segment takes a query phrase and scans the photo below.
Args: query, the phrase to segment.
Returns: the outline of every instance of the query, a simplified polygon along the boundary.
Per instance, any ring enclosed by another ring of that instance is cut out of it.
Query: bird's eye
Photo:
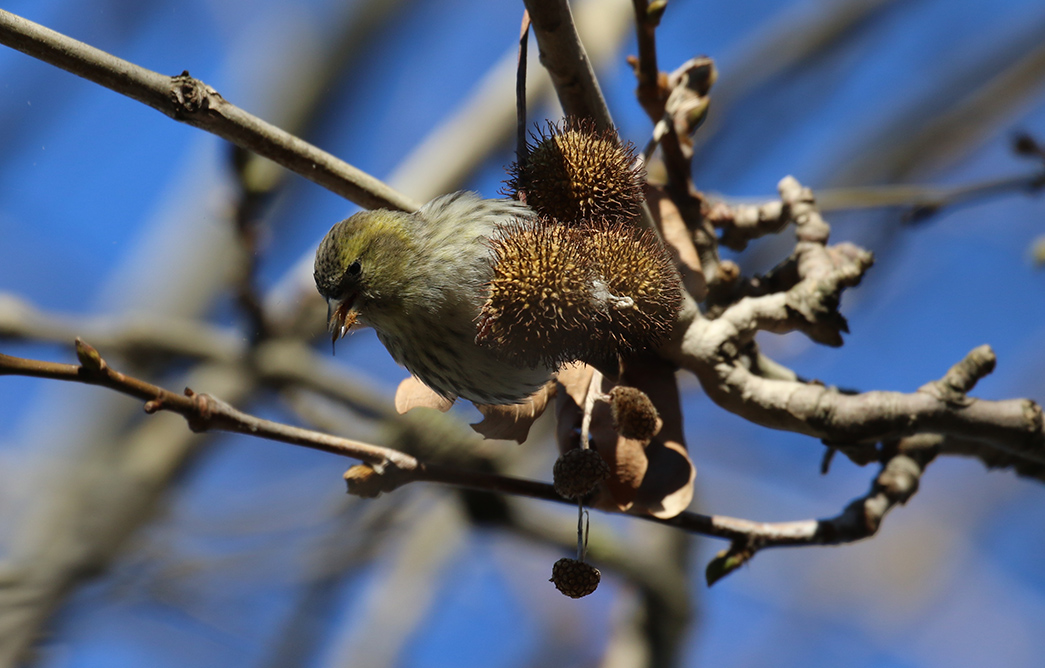
[[[342,296],[350,292],[355,292],[359,287],[356,285],[357,279],[361,272],[361,263],[357,260],[350,264],[341,276],[336,289],[332,291],[332,294]]]

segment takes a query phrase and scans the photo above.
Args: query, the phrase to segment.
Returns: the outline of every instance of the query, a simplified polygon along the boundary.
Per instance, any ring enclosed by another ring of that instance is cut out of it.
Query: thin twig
[[[818,191],[817,198],[821,211],[832,211],[887,207],[910,207],[913,211],[913,217],[919,218],[947,207],[954,206],[1009,193],[1035,193],[1045,188],[1045,173],[1040,169],[1030,173],[994,179],[951,187],[940,187],[906,184],[826,189]]]
[[[246,434],[306,447],[361,460],[376,466],[392,465],[404,469],[417,468],[417,460],[394,450],[298,428],[242,413],[219,399],[205,394],[198,394],[187,388],[183,396],[148,382],[112,369],[92,346],[77,338],[76,347],[80,365],[58,363],[26,359],[0,354],[0,375],[20,375],[103,386],[145,401],[145,411],[150,414],[161,410],[174,412],[184,417],[193,431],[202,432],[215,430]]]
[[[675,122],[666,106],[670,93],[657,64],[656,29],[666,5],[662,2],[655,2],[653,8],[647,0],[633,0],[639,56],[628,58],[638,82],[636,93],[639,102],[650,118],[654,126],[651,138],[643,153],[644,162],[648,162],[657,145],[661,145],[668,180],[666,190],[685,224],[692,233],[694,246],[700,260],[707,286],[712,292],[712,302],[716,299],[720,282],[718,268],[720,260],[714,231],[705,219],[703,198],[694,185],[691,175],[692,149],[688,142],[684,145]]]
[[[639,55],[632,63],[638,84],[636,94],[639,103],[656,124],[664,115],[667,92],[660,86],[660,77],[656,49],[656,29],[659,22],[659,15],[651,15],[648,0],[632,0],[635,14],[637,41]]]
[[[530,20],[528,11],[524,10],[520,32],[516,84],[517,135],[516,140],[516,159],[520,169],[524,169],[528,161],[527,146],[527,103],[526,94],[528,47],[530,28]]]
[[[18,375],[98,385],[146,401],[145,412],[170,411],[184,416],[193,431],[227,431],[314,449],[366,462],[371,475],[382,479],[375,491],[387,492],[410,482],[424,481],[568,504],[575,503],[560,496],[552,484],[419,460],[398,450],[333,436],[264,419],[241,412],[215,397],[188,390],[182,395],[112,369],[90,345],[78,340],[76,349],[81,365],[57,363],[27,359],[0,354],[0,375]],[[784,545],[819,544],[826,542],[823,531],[817,531],[817,521],[762,523],[742,519],[684,512],[669,520],[636,513],[630,516],[671,526],[690,532],[730,540],[756,540],[767,546]],[[838,542],[846,542],[846,532],[836,532]]]
[[[218,92],[185,72],[176,76],[166,76],[141,67],[0,9],[0,43],[4,44],[148,105],[174,119],[205,130],[274,161],[292,171],[366,208],[387,208],[412,211],[420,206],[375,178],[322,150],[254,116],[224,100]]]

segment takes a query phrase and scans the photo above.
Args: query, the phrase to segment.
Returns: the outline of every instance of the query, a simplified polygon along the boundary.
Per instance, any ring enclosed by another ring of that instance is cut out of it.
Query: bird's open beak
[[[355,295],[351,295],[345,299],[340,301],[327,299],[328,310],[327,317],[328,329],[332,334],[332,343],[346,335],[356,321],[359,313],[353,307],[355,300]]]

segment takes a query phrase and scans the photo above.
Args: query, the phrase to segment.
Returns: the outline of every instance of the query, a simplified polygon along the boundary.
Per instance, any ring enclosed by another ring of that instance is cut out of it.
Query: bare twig
[[[32,305],[11,294],[0,293],[0,338],[65,343],[81,334],[85,337],[99,342],[99,347],[127,355],[149,354],[172,355],[194,359],[203,359],[220,362],[229,362],[241,357],[245,351],[240,335],[230,329],[224,329],[186,318],[166,317],[156,314],[118,318],[80,318],[42,312]]]
[[[707,566],[706,574],[708,583],[712,584],[748,561],[761,549],[772,547],[827,545],[853,542],[873,536],[878,530],[886,514],[898,504],[904,504],[917,491],[920,479],[926,467],[939,452],[939,438],[935,435],[924,435],[901,440],[895,447],[894,451],[883,464],[868,493],[850,503],[841,514],[829,519],[765,524],[755,530],[745,523],[733,524],[735,528],[748,534],[735,540],[729,548],[719,553]],[[718,517],[718,523],[729,524],[733,522]]]
[[[1045,173],[1041,169],[1028,173],[950,187],[919,184],[901,184],[855,187],[827,188],[816,191],[818,207],[821,212],[828,212],[891,207],[910,208],[912,218],[918,219],[943,209],[1010,193],[1031,194],[1045,188]],[[768,199],[761,203],[733,202],[715,200],[710,203],[707,215],[715,227],[723,229],[722,244],[741,250],[752,239],[778,231],[787,220],[780,201]]]
[[[476,471],[469,471],[433,463],[424,463],[398,450],[333,436],[256,417],[242,412],[215,397],[186,389],[184,396],[112,369],[93,347],[77,338],[76,347],[80,365],[40,361],[0,354],[0,375],[18,375],[99,385],[145,401],[145,412],[169,411],[183,416],[194,432],[223,431],[248,435],[305,447],[359,460],[366,464],[354,468],[355,474],[348,477],[351,490],[364,496],[390,491],[411,481],[426,481],[552,500],[561,500],[551,485]]]
[[[940,187],[904,184],[818,190],[817,198],[821,211],[829,211],[887,207],[910,207],[912,218],[919,219],[945,208],[1011,193],[1024,194],[1035,193],[1045,187],[1045,173],[1040,169],[1031,173],[1006,177],[952,187]]]
[[[637,42],[639,55],[633,64],[638,85],[636,92],[637,99],[649,116],[656,123],[664,116],[664,106],[667,99],[667,91],[661,85],[657,59],[655,33],[666,4],[662,2],[656,3],[658,8],[651,12],[648,0],[633,0],[636,23]]]
[[[346,475],[350,492],[363,496],[371,496],[390,491],[410,482],[422,481],[570,504],[574,503],[558,495],[551,484],[419,460],[398,450],[338,437],[262,419],[239,411],[217,398],[188,390],[182,395],[114,370],[89,345],[77,340],[77,353],[82,364],[77,365],[31,360],[0,354],[0,375],[20,375],[98,385],[146,401],[145,412],[168,411],[184,416],[193,431],[225,431],[283,442],[367,462],[351,468]],[[674,518],[665,520],[642,514],[633,514],[638,518],[662,523],[691,532],[731,540],[752,540],[784,544],[817,544],[823,542],[822,535],[808,531],[813,520],[795,523],[761,523],[741,519],[684,512]]]
[[[688,136],[684,140],[679,134],[679,127],[688,127],[685,122],[677,122],[667,104],[672,93],[668,76],[659,71],[656,49],[656,29],[667,4],[659,1],[650,3],[646,0],[633,0],[639,56],[629,59],[638,82],[637,99],[655,126],[646,153],[651,153],[658,143],[662,149],[667,177],[666,190],[686,226],[693,233],[693,243],[699,257],[707,288],[711,289],[713,302],[719,291],[719,256],[716,237],[705,216],[703,198],[694,185],[691,174],[692,143]],[[714,67],[708,59],[693,59],[674,74],[676,86],[684,90],[688,84],[687,71],[689,66],[708,69],[712,74],[707,81],[714,81]],[[708,294],[693,295],[702,301]],[[707,90],[702,93],[706,100]]]
[[[520,31],[516,86],[516,108],[517,112],[516,127],[516,159],[521,169],[527,164],[527,102],[526,97],[528,46],[530,30],[530,18],[528,12],[524,10]]]
[[[176,76],[166,76],[146,69],[0,9],[0,42],[11,47],[146,104],[174,119],[205,130],[270,159],[316,183],[366,208],[388,208],[412,211],[420,206],[378,180],[337,158],[225,101],[218,92],[185,72]]]
[[[240,412],[217,398],[204,394],[198,394],[187,388],[183,396],[155,385],[112,369],[92,346],[77,338],[76,347],[80,365],[74,365],[26,359],[0,354],[0,375],[19,375],[57,380],[80,382],[109,388],[144,401],[147,414],[162,410],[174,412],[185,417],[192,431],[201,432],[214,430],[246,434],[303,446],[361,460],[380,467],[389,465],[408,470],[418,467],[416,460],[397,451],[350,440],[325,435],[259,418]]]

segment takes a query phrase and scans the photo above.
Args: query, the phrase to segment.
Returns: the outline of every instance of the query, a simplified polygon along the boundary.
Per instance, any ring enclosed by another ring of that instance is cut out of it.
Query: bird
[[[476,326],[493,274],[494,244],[508,225],[533,219],[535,214],[523,202],[507,199],[486,199],[474,192],[462,191],[434,198],[414,213],[382,209],[361,211],[333,226],[318,246],[314,269],[315,285],[328,304],[328,326],[336,342],[357,322],[372,327],[394,360],[438,394],[452,401],[458,397],[480,404],[515,404],[523,401],[550,380],[555,369],[544,364],[529,365],[508,359],[495,349],[476,344]]]

